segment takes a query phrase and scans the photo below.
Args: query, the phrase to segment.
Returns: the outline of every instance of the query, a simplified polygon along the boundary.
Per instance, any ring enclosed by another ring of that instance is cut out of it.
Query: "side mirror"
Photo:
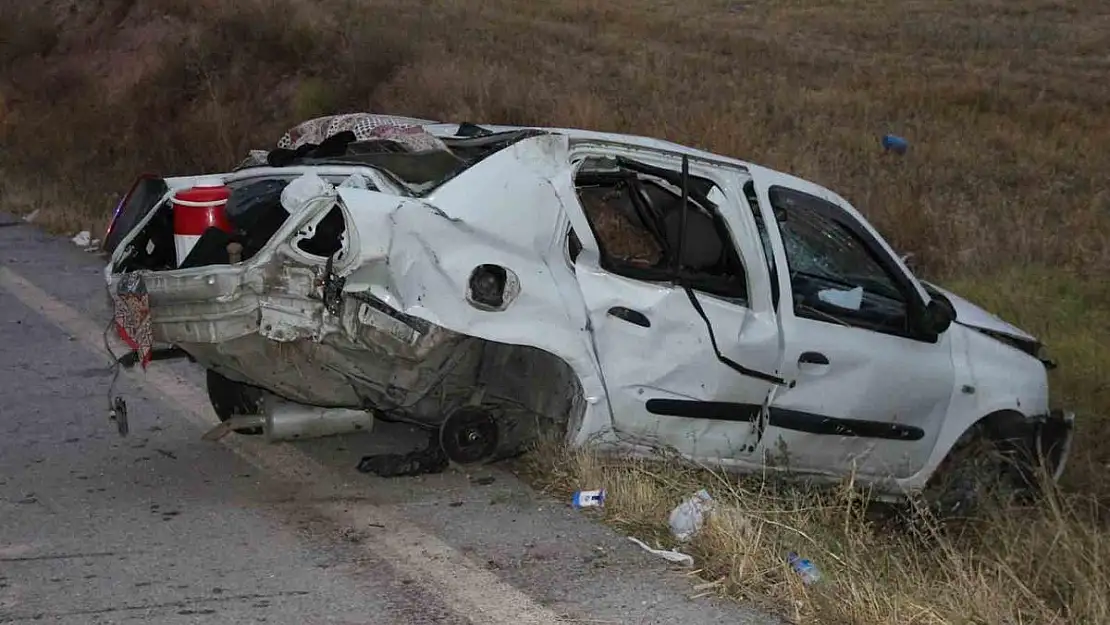
[[[946,302],[934,296],[930,301],[925,310],[925,316],[924,325],[930,332],[939,335],[944,333],[948,329],[955,318],[955,310]]]

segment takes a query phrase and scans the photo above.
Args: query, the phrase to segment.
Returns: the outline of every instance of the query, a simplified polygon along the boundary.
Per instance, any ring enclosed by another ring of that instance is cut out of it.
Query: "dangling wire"
[[[105,327],[102,335],[104,347],[112,362],[109,368],[113,375],[108,390],[108,398],[109,410],[112,409],[114,389],[118,379],[122,365],[121,360],[116,357],[110,345],[109,333],[115,322],[114,315]]]
[[[109,367],[112,372],[112,376],[107,393],[107,398],[109,419],[116,422],[121,435],[126,436],[129,429],[126,412],[126,403],[120,398],[115,397],[114,391],[123,365],[122,358],[117,358],[110,345],[109,333],[115,322],[114,315],[106,326],[102,335],[105,349],[111,359],[112,363]]]

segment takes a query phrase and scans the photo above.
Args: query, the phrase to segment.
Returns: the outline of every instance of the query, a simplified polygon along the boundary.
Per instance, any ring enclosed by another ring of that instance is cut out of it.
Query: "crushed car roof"
[[[520,126],[485,124],[478,124],[482,128],[495,133],[513,132],[531,129],[549,133],[565,135],[572,141],[589,141],[615,143],[644,148],[669,151],[694,157],[717,161],[726,162],[746,168],[757,167],[753,163],[666,140],[637,135],[579,129],[575,128],[535,126]],[[435,123],[423,126],[425,130],[439,137],[452,137],[463,124],[453,123]]]

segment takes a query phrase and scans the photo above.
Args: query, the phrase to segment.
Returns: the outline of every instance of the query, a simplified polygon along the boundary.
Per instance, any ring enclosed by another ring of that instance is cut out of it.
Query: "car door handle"
[[[608,314],[617,318],[645,328],[650,328],[651,324],[648,318],[643,314],[637,311],[625,307],[617,306],[609,309]]]
[[[797,363],[802,364],[829,365],[830,362],[827,356],[821,353],[810,351],[801,353]]]

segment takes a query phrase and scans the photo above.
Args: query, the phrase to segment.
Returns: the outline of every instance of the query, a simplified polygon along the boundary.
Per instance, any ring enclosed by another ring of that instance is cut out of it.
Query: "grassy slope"
[[[1110,288],[1101,278],[1110,267],[1109,110],[1106,106],[1110,11],[1100,0],[817,1],[635,0],[526,2],[454,0],[296,3],[292,0],[107,0],[69,5],[0,0],[0,66],[10,68],[0,79],[0,166],[10,174],[0,189],[6,208],[42,207],[46,225],[61,230],[100,229],[116,197],[138,170],[172,172],[226,169],[252,147],[268,147],[294,121],[336,111],[364,110],[460,120],[569,125],[654,135],[769,164],[829,185],[854,202],[925,273],[1047,339],[1060,362],[1054,393],[1081,413],[1079,448],[1066,478],[1070,509],[1009,510],[967,535],[921,548],[922,537],[874,529],[854,514],[858,504],[845,497],[779,495],[734,486],[679,468],[603,467],[587,456],[561,464],[537,457],[552,488],[609,486],[610,520],[643,532],[658,532],[667,510],[696,482],[710,479],[732,513],[693,545],[722,588],[836,622],[1110,622],[1109,579],[1096,566],[1110,557],[1110,538],[1080,495],[1110,501],[1108,425]],[[824,591],[802,590],[778,564],[784,546],[806,548],[837,580]],[[877,139],[887,131],[909,137],[910,152],[899,159],[881,153]]]

